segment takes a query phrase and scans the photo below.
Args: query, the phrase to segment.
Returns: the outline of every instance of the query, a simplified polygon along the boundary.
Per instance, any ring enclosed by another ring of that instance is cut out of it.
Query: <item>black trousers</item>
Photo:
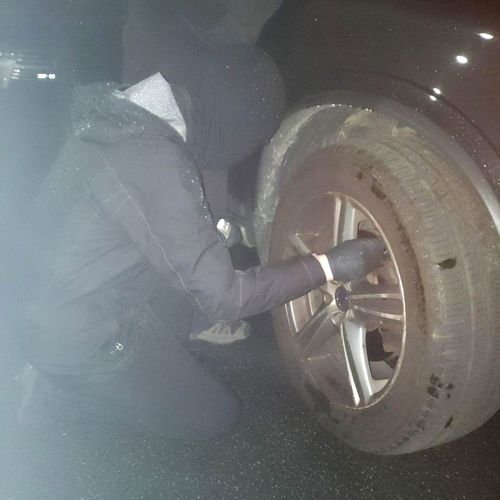
[[[141,333],[140,345],[130,364],[126,364],[120,372],[93,385],[92,390],[98,415],[103,409],[108,417],[116,418],[141,429],[183,439],[206,439],[226,433],[233,427],[239,418],[240,406],[237,398],[194,359],[184,346],[190,332],[198,332],[211,326],[208,318],[198,310],[194,308],[189,329],[179,325],[175,335],[166,334],[164,323],[154,315],[149,317],[147,330]],[[228,170],[204,170],[202,174],[205,195],[215,223],[218,219],[225,216],[227,198]],[[161,316],[161,300],[156,312]],[[165,322],[172,323],[172,318],[164,317]],[[166,315],[174,314],[171,309]]]
[[[190,440],[213,438],[228,432],[238,421],[240,413],[240,405],[236,396],[201,365],[185,348],[176,336],[166,335],[159,320],[151,318],[158,327],[143,330],[131,354],[117,351],[116,355],[124,357],[112,372],[72,381],[66,377],[50,377],[59,406],[65,407],[62,413],[92,421],[120,422],[138,431],[148,431],[168,437]]]

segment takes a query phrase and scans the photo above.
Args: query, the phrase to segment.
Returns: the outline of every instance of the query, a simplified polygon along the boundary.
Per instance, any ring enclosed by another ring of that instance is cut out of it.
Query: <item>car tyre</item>
[[[404,327],[399,338],[399,351],[388,363],[392,370],[383,388],[376,386],[373,395],[349,401],[349,388],[354,395],[357,386],[352,377],[339,389],[339,369],[328,371],[328,367],[337,362],[345,340],[325,350],[328,376],[320,375],[298,344],[300,328],[310,320],[318,306],[318,291],[273,311],[273,319],[279,342],[293,381],[302,397],[324,425],[340,438],[358,449],[379,454],[409,453],[443,443],[466,434],[486,421],[500,408],[500,363],[500,337],[498,315],[500,272],[497,234],[477,193],[445,154],[409,127],[361,109],[352,111],[347,133],[332,134],[321,120],[295,141],[285,155],[285,161],[292,166],[287,175],[281,175],[270,237],[270,262],[278,262],[295,254],[309,251],[322,252],[337,242],[334,229],[338,199],[347,199],[369,221],[368,226],[356,227],[351,237],[378,235],[386,239],[397,278],[395,283],[399,286]],[[373,335],[373,330],[363,332],[363,350],[377,351],[369,340]],[[390,353],[384,338],[378,345],[379,356]],[[341,319],[331,325],[332,330],[341,328]],[[302,244],[291,241],[300,233]],[[370,362],[377,357],[372,352],[367,354]],[[353,284],[335,284],[349,289]]]

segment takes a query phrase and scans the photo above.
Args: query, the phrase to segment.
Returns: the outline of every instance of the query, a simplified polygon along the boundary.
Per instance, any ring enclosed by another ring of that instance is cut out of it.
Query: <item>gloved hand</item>
[[[326,253],[332,272],[334,279],[338,281],[347,282],[362,278],[382,265],[384,254],[386,247],[383,240],[378,238],[359,238],[346,241],[338,245]]]

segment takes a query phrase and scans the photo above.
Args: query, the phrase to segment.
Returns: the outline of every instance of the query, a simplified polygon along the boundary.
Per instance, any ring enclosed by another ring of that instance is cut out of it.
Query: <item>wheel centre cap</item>
[[[336,289],[335,294],[335,301],[337,306],[339,310],[343,312],[347,312],[349,309],[349,294],[346,288],[342,286],[341,286]]]

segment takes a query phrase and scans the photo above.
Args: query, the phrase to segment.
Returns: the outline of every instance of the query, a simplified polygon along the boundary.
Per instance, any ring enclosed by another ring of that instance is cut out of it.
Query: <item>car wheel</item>
[[[304,400],[324,425],[349,444],[364,451],[383,454],[408,453],[449,441],[477,428],[500,407],[499,331],[496,316],[499,299],[498,238],[477,194],[448,159],[409,128],[383,122],[367,113],[360,127],[326,144],[324,126],[318,125],[314,139],[294,144],[287,155],[288,163],[298,158],[292,174],[281,185],[270,238],[270,262],[278,262],[302,253],[323,252],[344,240],[368,236],[384,238],[389,254],[383,266],[358,282],[344,283],[334,281],[272,312],[278,339],[293,380]]]

